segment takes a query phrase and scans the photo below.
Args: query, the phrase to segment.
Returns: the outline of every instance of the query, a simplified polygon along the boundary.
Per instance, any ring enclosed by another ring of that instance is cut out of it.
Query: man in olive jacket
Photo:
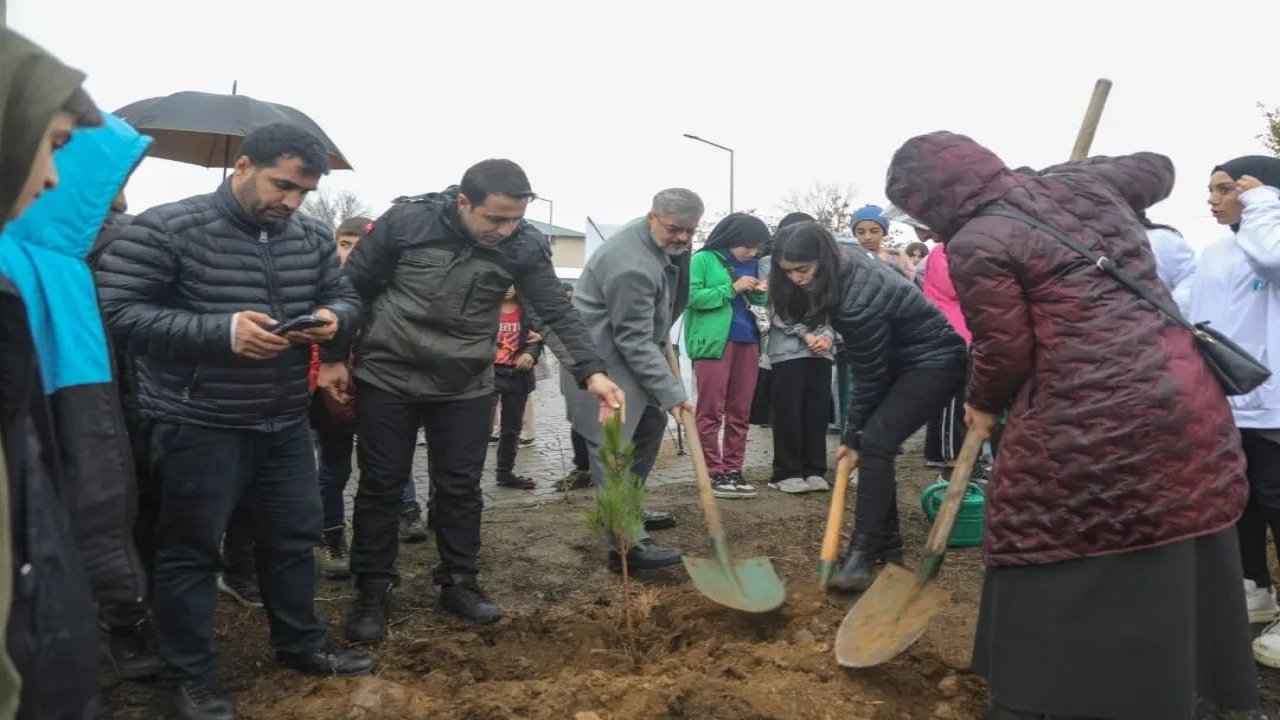
[[[349,640],[366,642],[382,639],[389,615],[389,591],[396,583],[397,529],[404,478],[411,473],[417,429],[424,427],[433,489],[430,517],[441,559],[435,571],[442,608],[480,624],[497,621],[502,611],[480,588],[476,579],[483,503],[479,483],[485,460],[492,416],[493,364],[501,301],[511,286],[567,347],[574,376],[596,399],[602,416],[622,405],[622,391],[604,375],[604,364],[594,351],[586,329],[555,278],[548,241],[522,218],[534,194],[522,169],[510,160],[486,160],[467,170],[459,188],[399,200],[375,224],[353,253],[345,271],[369,309],[355,352],[358,452],[361,476],[354,509],[351,567],[359,592],[346,626]],[[319,385],[340,396],[346,392],[346,372],[340,357],[324,351]]]

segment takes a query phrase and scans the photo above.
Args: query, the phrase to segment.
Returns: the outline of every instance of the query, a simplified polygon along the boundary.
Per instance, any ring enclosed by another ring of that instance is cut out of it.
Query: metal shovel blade
[[[877,665],[894,657],[906,649],[922,635],[928,622],[949,600],[949,592],[930,582],[921,583],[917,574],[893,564],[886,564],[880,571],[875,581],[845,617],[837,633],[835,644],[836,659],[840,666],[859,668]]]
[[[786,598],[786,589],[768,558],[757,557],[735,562],[729,559],[722,537],[718,544],[713,537],[713,548],[724,552],[716,552],[717,558],[700,558],[684,556],[683,561],[693,583],[699,592],[721,605],[744,611],[760,613],[774,610],[782,606]]]

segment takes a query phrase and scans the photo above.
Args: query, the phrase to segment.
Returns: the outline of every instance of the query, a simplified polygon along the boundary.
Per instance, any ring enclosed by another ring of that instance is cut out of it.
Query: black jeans
[[[646,405],[639,420],[631,441],[634,446],[632,473],[643,482],[651,471],[658,455],[667,426],[668,413],[652,405]],[[604,467],[599,455],[600,445],[590,440],[586,440],[593,486],[600,487],[604,480]],[[642,529],[632,543],[650,536]]]
[[[225,575],[256,583],[257,576],[252,528],[248,509],[242,504],[233,513],[224,536],[222,546],[223,571]]]
[[[772,395],[771,399],[774,458],[773,463],[773,481],[779,481],[789,478],[825,475],[827,467],[826,429],[829,413],[832,364],[829,360],[811,357],[788,360],[773,364],[771,375]]]
[[[171,423],[156,423],[152,431],[151,468],[163,488],[157,530],[153,609],[159,652],[175,679],[211,678],[217,654],[213,631],[216,596],[215,577],[220,563],[219,544],[237,507],[243,507],[253,539],[262,593],[269,619],[271,645],[278,651],[297,653],[314,651],[325,643],[326,629],[314,613],[315,562],[312,550],[319,540],[321,519],[320,501],[315,488],[315,455],[306,422],[302,419],[291,427],[273,432],[222,429]]]
[[[501,407],[499,440],[496,455],[496,473],[499,479],[514,477],[514,465],[516,458],[524,411],[529,397],[528,393],[511,391],[493,392],[492,398],[491,415],[499,406]]]
[[[159,483],[153,478],[149,465],[151,422],[126,419],[126,427],[133,455],[138,502],[133,534],[135,545],[146,573],[149,591],[154,576],[155,556],[154,539],[160,504]],[[149,615],[150,595],[148,591],[148,598],[141,601],[100,606],[99,613],[102,624],[109,628],[122,628],[135,626]]]
[[[571,430],[571,440],[573,451],[573,465],[575,470],[581,472],[590,472],[590,465],[588,454],[589,453],[586,439],[579,433],[575,430]]]
[[[1241,429],[1242,445],[1246,456],[1249,497],[1244,513],[1237,524],[1244,578],[1254,581],[1261,588],[1271,587],[1272,581],[1267,562],[1267,530],[1271,531],[1273,542],[1280,553],[1280,445],[1249,429]]]
[[[403,507],[401,496],[406,476],[410,475],[419,425],[423,428],[427,443],[430,483],[429,523],[434,531],[441,562],[434,571],[437,584],[457,584],[461,577],[477,575],[477,558],[480,548],[480,524],[484,501],[479,484],[486,456],[493,410],[492,399],[487,395],[463,400],[417,401],[382,390],[366,382],[357,381],[357,456],[360,478],[354,505],[351,568],[357,580],[399,580],[395,567],[398,550],[398,523]]]
[[[896,379],[884,397],[863,424],[859,445],[859,472],[854,533],[877,536],[886,533],[897,514],[895,460],[903,442],[933,417],[937,416],[945,403],[955,396],[966,376],[966,367],[961,364],[953,368],[940,369],[926,368],[908,370]]]

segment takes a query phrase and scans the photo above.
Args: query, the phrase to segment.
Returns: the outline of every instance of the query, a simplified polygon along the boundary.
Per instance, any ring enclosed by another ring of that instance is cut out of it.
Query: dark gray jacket
[[[277,228],[262,229],[237,202],[227,181],[215,192],[143,211],[103,253],[97,271],[100,297],[111,333],[137,361],[139,414],[143,419],[269,431],[303,420],[308,409],[309,346],[293,346],[272,360],[250,360],[233,353],[231,324],[234,313],[254,309],[282,322],[324,307],[338,315],[340,336],[350,335],[359,319],[359,299],[340,270],[331,232],[315,219],[298,212]]]
[[[842,353],[850,364],[854,380],[843,441],[854,447],[863,424],[885,396],[895,379],[911,369],[962,367],[966,361],[966,345],[937,307],[927,300],[921,291],[895,268],[860,249],[844,248],[842,252],[840,276],[842,304],[830,323],[843,340]]]
[[[398,199],[354,249],[346,268],[348,278],[368,305],[368,313],[357,342],[354,376],[396,396],[425,400],[478,398],[493,391],[493,364],[501,301],[508,287],[515,285],[520,298],[559,337],[573,358],[572,372],[579,383],[605,367],[589,341],[587,331],[556,278],[547,240],[523,220],[513,234],[494,247],[479,245],[466,234],[456,213],[457,187],[442,192]]]

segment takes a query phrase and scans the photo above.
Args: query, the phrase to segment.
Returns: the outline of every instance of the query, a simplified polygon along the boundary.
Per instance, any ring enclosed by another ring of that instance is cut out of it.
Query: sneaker
[[[984,483],[988,481],[992,469],[990,465],[985,463],[979,462],[972,472],[970,479],[977,482]]]
[[[825,479],[825,478],[819,475],[810,475],[805,479],[811,492],[826,492],[830,490],[830,485]]]
[[[796,477],[791,477],[776,481],[771,481],[768,485],[772,488],[788,494],[803,494],[813,491],[806,478]]]
[[[237,716],[230,696],[210,683],[198,680],[187,680],[177,684],[174,691],[174,709],[178,718],[182,720],[235,720]]]
[[[228,595],[243,606],[254,608],[262,608],[264,604],[257,584],[254,580],[223,574],[218,575],[217,585],[218,590]]]
[[[1253,580],[1244,579],[1244,587],[1250,623],[1255,624],[1269,623],[1280,618],[1280,605],[1277,605],[1274,587],[1259,588]]]
[[[751,497],[756,497],[756,491],[755,487],[744,479],[741,471],[733,471],[726,474],[735,484],[738,490],[746,496]]]
[[[488,441],[490,444],[494,444],[498,443],[500,438],[497,434],[490,434]]]
[[[417,501],[404,505],[399,524],[399,537],[402,542],[411,543],[425,541],[429,535],[429,529]]]
[[[518,445],[521,449],[534,447],[537,443],[536,438],[520,438],[518,441]]]
[[[1266,667],[1280,669],[1280,619],[1269,625],[1252,643],[1254,657],[1257,663]]]
[[[735,478],[730,474],[720,474],[712,476],[712,485],[713,495],[718,498],[729,499],[754,498],[757,494],[753,487],[748,485],[749,490],[743,491]]]

